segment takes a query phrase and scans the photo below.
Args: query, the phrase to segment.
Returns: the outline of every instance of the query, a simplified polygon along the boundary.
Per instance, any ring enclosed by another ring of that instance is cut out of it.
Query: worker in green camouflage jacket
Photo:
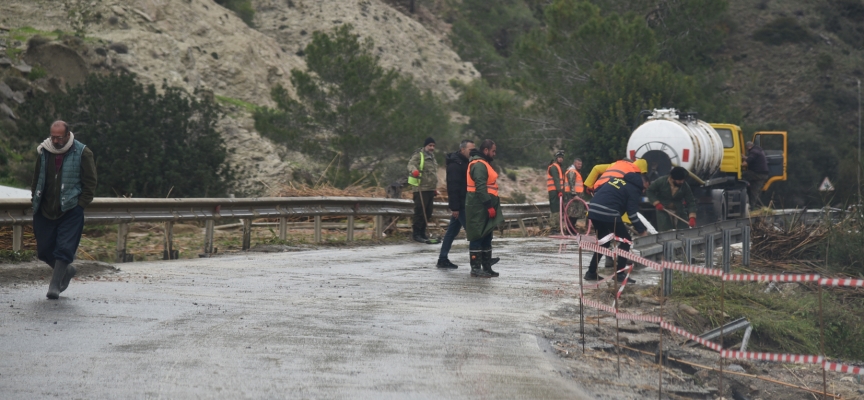
[[[662,176],[653,182],[647,190],[648,200],[653,204],[657,211],[657,228],[659,232],[677,229],[685,229],[696,226],[697,203],[690,187],[686,180],[689,174],[685,168],[675,166],[668,176]],[[686,223],[669,215],[670,212],[687,221]]]
[[[493,263],[492,252],[492,239],[494,228],[504,221],[500,209],[500,201],[497,180],[498,174],[490,164],[494,159],[497,150],[494,140],[485,139],[479,148],[472,151],[468,167],[466,203],[466,233],[469,244],[471,272],[471,277],[497,277],[499,274],[491,269]]]
[[[412,226],[413,232],[412,236],[415,241],[426,243],[429,239],[426,232],[428,223],[431,219],[433,208],[433,201],[437,193],[438,180],[437,173],[437,163],[434,154],[436,143],[432,137],[428,137],[424,142],[423,147],[417,150],[411,157],[407,166],[409,175],[408,182],[413,188],[414,214]]]

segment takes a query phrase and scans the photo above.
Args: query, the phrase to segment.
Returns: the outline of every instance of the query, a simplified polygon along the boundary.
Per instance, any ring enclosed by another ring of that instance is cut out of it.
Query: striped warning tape
[[[615,308],[616,307],[606,305],[590,300],[587,299],[583,297],[579,297],[585,305],[608,312],[614,314],[616,313]]]
[[[764,281],[787,282],[805,282],[820,281],[820,274],[775,274],[771,275],[749,274],[723,274],[721,278],[725,281]]]
[[[585,242],[580,242],[579,246],[584,249],[588,250],[592,252],[597,253],[611,257],[615,257],[615,252],[610,249],[602,247],[598,244]]]
[[[626,273],[625,278],[621,283],[621,285],[618,290],[616,296],[616,302],[618,298],[619,299],[623,291],[626,286],[629,279],[630,274],[633,269],[633,265],[631,264],[626,267],[620,271],[619,272],[619,273],[626,270]]]
[[[819,281],[821,285],[834,286],[859,287],[864,287],[864,280],[858,279],[841,279],[827,278],[823,278]]]
[[[652,261],[640,256],[625,250],[616,249],[617,255],[625,258],[638,264],[643,265],[649,268],[660,271],[663,269],[660,263]]]
[[[711,276],[723,276],[723,271],[719,269],[708,268],[684,264],[677,264],[669,261],[665,261],[661,263],[663,268],[668,269],[679,271]]]
[[[724,350],[720,352],[722,358],[744,359],[791,363],[797,363],[818,364],[823,362],[823,356],[809,355],[783,354],[775,353],[745,352],[728,350]]]
[[[611,233],[606,236],[598,240],[598,244],[602,245],[613,240],[614,240],[620,243],[624,243],[631,244],[632,246],[632,241],[627,239],[616,236]]]
[[[678,334],[703,345],[713,350],[718,351],[722,351],[722,346],[716,343],[706,340],[688,332],[682,329],[665,322],[661,322],[660,324],[662,328]]]
[[[631,314],[623,313],[617,313],[615,318],[622,320],[632,320],[649,322],[658,323],[663,323],[662,318],[656,316],[644,315]]]
[[[864,367],[859,367],[825,361],[823,363],[823,368],[827,371],[831,371],[847,373],[852,374],[864,375]]]

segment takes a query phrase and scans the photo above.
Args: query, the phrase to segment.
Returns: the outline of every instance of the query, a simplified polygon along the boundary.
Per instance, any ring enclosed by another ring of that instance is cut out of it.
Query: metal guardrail
[[[214,221],[222,219],[240,219],[243,223],[243,249],[250,248],[252,220],[260,218],[279,218],[279,238],[285,240],[287,236],[287,218],[292,217],[314,217],[315,242],[321,242],[321,216],[347,216],[347,241],[353,241],[355,216],[374,216],[374,237],[381,238],[385,229],[384,217],[404,217],[413,215],[414,201],[401,199],[347,197],[272,197],[267,198],[213,198],[155,199],[96,198],[85,211],[85,225],[103,225],[118,224],[117,261],[124,261],[129,258],[126,252],[126,239],[129,223],[140,222],[162,222],[166,224],[165,259],[176,258],[173,248],[173,224],[178,222],[205,221],[205,235],[204,254],[213,253],[213,233]],[[0,199],[0,226],[13,226],[13,250],[20,250],[22,246],[23,226],[32,224],[32,207],[29,199]],[[516,220],[524,234],[525,230],[523,219],[540,218],[549,216],[548,203],[532,204],[503,204],[501,212],[509,220]],[[446,203],[435,203],[433,218],[450,219],[450,214]]]

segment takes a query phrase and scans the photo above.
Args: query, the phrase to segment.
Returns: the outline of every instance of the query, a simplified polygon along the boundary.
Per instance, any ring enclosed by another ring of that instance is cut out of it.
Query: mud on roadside
[[[35,284],[40,285],[42,284],[47,285],[51,278],[52,270],[44,262],[38,261],[29,261],[31,262],[13,263],[0,263],[0,286],[10,286]],[[89,280],[108,280],[113,278],[120,270],[112,265],[104,262],[84,260],[80,260],[73,263],[77,270],[76,276],[72,281]]]

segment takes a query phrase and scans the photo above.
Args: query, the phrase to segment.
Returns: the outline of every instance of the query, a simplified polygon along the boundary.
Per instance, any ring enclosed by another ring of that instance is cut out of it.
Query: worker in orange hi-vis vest
[[[583,179],[580,171],[582,167],[582,160],[579,158],[575,158],[574,162],[570,165],[565,173],[565,180],[567,184],[567,192],[570,196],[571,200],[576,197],[584,199],[584,188]],[[578,200],[572,202],[574,205],[568,208],[566,202],[564,207],[567,207],[565,211],[572,225],[575,226],[578,218],[584,217],[584,205]],[[567,203],[571,202],[569,199]]]
[[[492,239],[494,228],[504,221],[500,208],[499,190],[497,180],[498,174],[490,164],[494,159],[497,149],[494,141],[487,139],[482,142],[480,147],[471,151],[467,174],[467,189],[465,209],[466,213],[466,235],[469,242],[471,276],[490,278],[500,275],[491,269],[493,263],[492,252]]]
[[[553,232],[559,229],[560,214],[560,208],[563,202],[569,199],[569,196],[565,199],[568,184],[566,180],[566,176],[563,171],[564,156],[564,152],[560,150],[555,153],[554,158],[547,167],[547,190],[549,198],[550,208],[550,226]]]

